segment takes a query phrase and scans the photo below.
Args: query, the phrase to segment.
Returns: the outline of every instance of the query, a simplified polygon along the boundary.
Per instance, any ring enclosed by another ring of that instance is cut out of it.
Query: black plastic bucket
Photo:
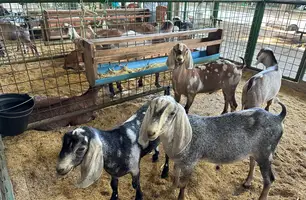
[[[0,95],[0,134],[3,136],[13,136],[18,135],[24,132],[27,128],[28,124],[29,116],[33,110],[35,104],[34,99],[27,94],[14,94],[10,93],[12,94],[4,94]]]

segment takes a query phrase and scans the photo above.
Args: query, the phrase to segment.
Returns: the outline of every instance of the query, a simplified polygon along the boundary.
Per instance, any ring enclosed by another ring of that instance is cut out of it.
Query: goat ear
[[[167,59],[166,64],[167,65],[169,69],[174,69],[175,67],[175,62],[176,64],[175,59],[175,51],[172,49],[174,48],[172,48]]]
[[[190,50],[186,47],[185,47],[186,49],[185,60],[184,64],[185,62],[185,68],[188,69],[193,69],[194,66],[192,65],[194,65],[192,55]]]
[[[84,188],[88,187],[100,178],[104,166],[103,159],[103,154],[102,143],[97,136],[93,138],[92,138],[89,143],[89,148],[81,165],[81,179],[77,185],[77,187]]]
[[[148,131],[148,126],[150,122],[151,117],[150,106],[149,106],[146,112],[142,123],[140,128],[138,142],[141,146],[144,149],[148,147],[149,143],[148,137],[146,131],[147,129]]]
[[[192,129],[187,115],[185,112],[185,110],[180,104],[176,103],[179,107],[178,110],[177,115],[174,121],[173,122],[173,129],[172,134],[173,132],[172,143],[172,150],[168,149],[172,152],[172,156],[175,156],[181,153],[187,146],[191,141],[192,137]]]

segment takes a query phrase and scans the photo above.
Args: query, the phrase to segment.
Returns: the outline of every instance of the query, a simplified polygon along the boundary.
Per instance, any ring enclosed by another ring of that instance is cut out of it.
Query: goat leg
[[[248,175],[246,180],[243,184],[243,187],[246,188],[250,188],[252,180],[253,180],[253,176],[255,167],[255,163],[256,165],[254,157],[250,156],[250,166]]]
[[[185,190],[186,186],[181,188],[180,187],[179,197],[178,195],[178,200],[184,200],[185,192]]]
[[[34,45],[31,41],[30,43],[30,47],[33,55],[39,56],[39,55],[36,45]],[[35,52],[35,53],[34,54],[34,52]]]
[[[153,154],[152,158],[152,162],[157,162],[159,158],[159,150],[157,146],[154,150],[155,153]]]
[[[139,182],[140,177],[140,173],[136,174],[138,175],[132,175],[132,185],[133,187],[136,191],[136,195],[135,200],[142,200],[142,195],[143,197],[140,185],[140,180]]]
[[[267,200],[268,195],[270,188],[272,184],[275,180],[275,177],[272,171],[271,167],[271,163],[268,158],[263,161],[257,161],[260,168],[260,169],[263,179],[264,184],[263,189],[259,198],[259,200]]]
[[[188,183],[192,173],[194,166],[193,164],[189,164],[191,165],[187,165],[181,168],[180,175],[179,184],[180,190],[178,198],[178,200],[184,200],[185,193],[185,189]]]
[[[138,87],[143,87],[143,77],[140,77],[138,81]]]
[[[174,96],[175,101],[178,103],[180,102],[181,96],[180,94],[175,93]]]
[[[193,102],[196,95],[197,94],[188,94],[187,101],[186,106],[185,104],[185,109],[187,115],[189,112],[189,110]]]
[[[113,97],[115,96],[114,86],[113,88],[113,83],[109,83],[109,90],[112,98]]]
[[[232,94],[232,97],[230,102],[231,112],[237,111],[236,110],[238,106],[238,105],[235,98],[235,89],[234,89],[231,94]]]
[[[165,161],[161,176],[161,178],[167,178],[168,177],[169,169],[169,156],[168,158],[167,154],[165,154]]]
[[[155,86],[158,88],[162,86],[159,84],[159,73],[155,73]]]
[[[110,200],[117,200],[118,198],[118,178],[112,176],[111,181],[112,195]]]
[[[224,97],[224,102],[225,100],[224,104],[224,108],[221,114],[224,114],[228,112],[228,108],[229,104],[227,96],[225,92],[223,91],[222,90]]]
[[[267,106],[265,108],[266,111],[269,111],[269,107],[271,106],[273,99],[272,99],[267,102]]]
[[[123,86],[122,88],[121,82],[116,82],[117,88],[121,94],[122,90],[123,92]]]

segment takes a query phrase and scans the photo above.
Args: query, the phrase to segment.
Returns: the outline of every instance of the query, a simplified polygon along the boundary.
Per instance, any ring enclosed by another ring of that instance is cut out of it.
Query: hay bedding
[[[4,139],[8,167],[17,200],[59,200],[74,199],[78,200],[85,199],[91,200],[100,199],[109,199],[111,194],[109,183],[110,177],[103,171],[103,178],[93,185],[86,189],[76,189],[74,185],[77,179],[78,171],[73,171],[67,178],[57,179],[55,169],[57,155],[61,147],[61,137],[68,128],[64,128],[58,131],[43,132],[29,131],[17,137]],[[276,181],[271,188],[270,195],[270,200],[287,199],[306,199],[306,146],[305,139],[306,133],[305,129],[306,123],[306,95],[283,87],[279,96],[282,101],[287,105],[288,115],[285,121],[285,131],[277,151],[281,160],[277,156],[273,163],[273,168],[276,174]],[[221,166],[221,170],[216,171],[214,165],[201,161],[197,166],[187,190],[187,199],[193,200],[220,199],[257,199],[262,188],[262,179],[257,166],[252,188],[248,190],[244,190],[241,185],[248,172],[248,159],[241,162]],[[141,163],[141,183],[144,194],[144,199],[153,200],[176,199],[178,192],[168,190],[171,185],[171,179],[165,180],[159,178],[164,157],[162,153],[159,162],[155,164],[151,163],[151,156],[146,156]],[[149,97],[147,97],[104,109],[98,112],[98,117],[87,125],[89,125],[104,129],[108,129],[121,123],[132,115]],[[206,115],[217,115],[222,112],[223,104],[222,91],[209,95],[199,94],[191,108],[191,113]],[[135,194],[132,188],[130,175],[119,179],[119,194],[122,199],[133,199]],[[237,93],[237,99],[240,103],[241,92],[243,81],[239,86]],[[279,106],[273,105],[273,112],[279,112]]]

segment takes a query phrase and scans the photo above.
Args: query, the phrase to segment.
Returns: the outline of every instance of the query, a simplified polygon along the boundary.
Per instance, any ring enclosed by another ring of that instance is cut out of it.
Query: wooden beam
[[[139,46],[123,48],[111,50],[107,50],[97,51],[96,54],[95,62],[98,63],[119,62],[118,61],[133,59],[135,58],[144,57],[150,55],[164,55],[168,53],[175,44],[179,43],[183,43],[185,44],[191,49],[208,46],[217,45],[221,44],[222,40],[216,40],[212,41],[202,42],[203,39],[191,39],[187,40],[183,40],[175,42],[168,42],[145,46]]]
[[[187,36],[195,34],[200,34],[216,32],[219,29],[215,28],[207,28],[205,29],[194,30],[188,31],[174,32],[168,33],[164,33],[160,34],[160,33],[151,34],[136,36],[119,37],[107,38],[99,39],[95,39],[89,40],[96,45],[109,44],[114,44],[130,42],[135,42],[148,40],[157,39],[169,38],[183,36]]]
[[[128,9],[129,8],[125,9],[98,9],[94,11],[98,14],[105,14],[106,12],[106,15],[113,14],[120,14],[118,13],[127,14],[135,14],[138,12],[147,12],[148,10],[149,9],[136,8],[132,8]],[[50,16],[55,15],[53,16],[66,15],[71,16],[72,14],[75,15],[80,15],[84,12],[81,10],[45,10],[44,12]]]
[[[101,16],[93,17],[84,17],[85,22],[86,21],[95,20],[109,20],[126,19],[132,19],[140,17],[149,17],[152,15],[130,15],[128,16],[124,15],[121,15],[117,16],[113,16],[99,17]],[[64,17],[59,16],[49,19],[47,19],[48,23],[60,23],[81,21],[81,18],[79,17]]]
[[[97,77],[97,65],[95,62],[94,55],[95,57],[95,51],[94,44],[91,42],[87,40],[83,40],[84,53],[83,54],[83,60],[85,65],[86,71],[86,76],[90,86],[95,86],[95,81]]]

